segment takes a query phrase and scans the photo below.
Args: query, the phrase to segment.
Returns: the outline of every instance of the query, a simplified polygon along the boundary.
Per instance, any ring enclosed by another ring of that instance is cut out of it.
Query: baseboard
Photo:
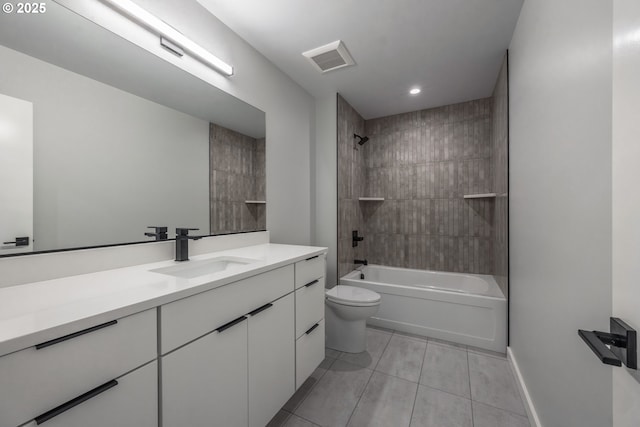
[[[540,421],[525,383],[518,366],[517,362],[513,353],[511,347],[507,347],[507,358],[514,374],[520,393],[523,402],[531,425],[533,427],[543,427]]]

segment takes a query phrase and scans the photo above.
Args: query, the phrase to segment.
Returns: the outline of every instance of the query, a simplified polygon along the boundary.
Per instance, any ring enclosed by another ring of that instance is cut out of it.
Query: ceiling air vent
[[[314,66],[319,71],[323,73],[356,64],[345,46],[340,40],[322,46],[302,53]]]

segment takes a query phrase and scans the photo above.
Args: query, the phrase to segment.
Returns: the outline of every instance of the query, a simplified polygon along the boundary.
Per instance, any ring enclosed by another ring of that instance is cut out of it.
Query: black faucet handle
[[[155,229],[155,233],[149,233],[151,232],[144,233],[144,235],[150,237],[155,237],[157,241],[158,240],[167,240],[167,229],[169,229],[165,226],[149,226],[146,228],[151,228]]]
[[[165,233],[168,231],[168,227],[164,226],[147,226],[147,228],[151,228],[156,230],[154,231],[157,233]]]
[[[195,231],[200,229],[198,228],[176,228],[176,235],[181,236],[187,236],[189,233],[189,231]]]

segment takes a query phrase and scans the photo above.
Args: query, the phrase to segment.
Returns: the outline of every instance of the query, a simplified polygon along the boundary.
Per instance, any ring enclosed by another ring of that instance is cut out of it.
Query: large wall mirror
[[[199,235],[265,230],[265,114],[260,111],[55,3],[48,1],[46,13],[35,15],[0,14],[0,256],[24,252],[45,251],[128,243],[154,239],[144,235],[148,226],[167,226],[170,239],[176,227],[200,228]],[[11,242],[17,237],[30,237],[29,246],[19,247]]]

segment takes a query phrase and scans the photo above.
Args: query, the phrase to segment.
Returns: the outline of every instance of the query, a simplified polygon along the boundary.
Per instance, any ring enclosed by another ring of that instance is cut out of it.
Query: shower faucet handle
[[[360,236],[358,236],[358,230],[353,230],[352,233],[352,247],[357,247],[359,241],[363,241],[364,239],[364,237]]]

